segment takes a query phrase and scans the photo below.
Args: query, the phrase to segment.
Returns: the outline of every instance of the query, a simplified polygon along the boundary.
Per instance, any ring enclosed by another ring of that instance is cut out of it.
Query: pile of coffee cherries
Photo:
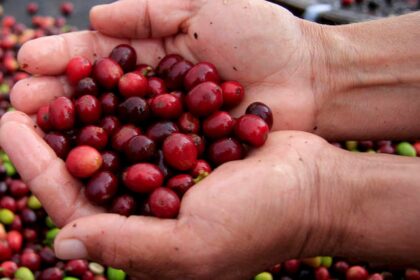
[[[248,149],[263,146],[273,122],[271,109],[259,102],[250,104],[243,116],[235,118],[227,111],[240,104],[244,96],[244,87],[236,81],[222,81],[215,67],[211,63],[202,62],[195,65],[176,54],[166,55],[159,63],[156,69],[144,64],[137,65],[137,53],[131,46],[124,44],[115,47],[108,57],[101,58],[92,63],[84,57],[74,57],[68,63],[66,73],[68,81],[74,88],[73,98],[59,97],[40,109],[37,115],[37,124],[46,133],[45,140],[60,158],[65,159],[68,172],[85,183],[85,195],[94,204],[105,206],[112,212],[127,216],[134,214],[151,215],[162,218],[174,218],[178,214],[182,197],[186,191],[209,174],[216,167],[226,162],[243,159]]]

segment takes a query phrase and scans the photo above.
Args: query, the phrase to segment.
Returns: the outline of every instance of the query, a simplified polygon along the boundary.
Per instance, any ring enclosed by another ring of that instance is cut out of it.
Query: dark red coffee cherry
[[[193,114],[198,117],[202,117],[207,116],[219,110],[223,103],[223,97],[221,88],[216,84],[212,82],[205,82],[198,85],[191,90],[187,95],[185,100],[189,111]]]
[[[235,107],[240,104],[244,97],[245,93],[244,87],[239,83],[235,81],[227,81],[222,84],[221,87],[223,94],[223,106],[227,108],[231,108]]]
[[[233,119],[228,112],[219,111],[214,113],[205,119],[203,123],[203,131],[204,135],[210,138],[214,139],[218,139],[226,137],[230,135],[233,129],[235,123]]]
[[[161,143],[162,142],[170,135],[175,132],[179,131],[177,125],[172,122],[168,121],[165,121],[161,122],[157,122],[151,125],[148,129],[146,133],[147,137],[148,137],[157,143]]]
[[[138,163],[128,168],[123,174],[123,181],[126,187],[135,192],[144,193],[149,193],[162,185],[164,177],[160,169],[155,165],[148,163]]]
[[[259,102],[254,102],[248,106],[246,110],[246,114],[252,114],[258,116],[264,120],[266,122],[270,129],[272,128],[273,124],[273,115],[271,110],[268,106],[263,103]]]
[[[57,156],[61,158],[61,159],[65,159],[67,155],[71,148],[71,145],[69,139],[63,134],[56,132],[50,132],[44,136],[44,139],[51,148],[53,149]]]
[[[70,151],[67,157],[66,161],[66,165],[67,169],[72,176],[79,178],[86,178],[92,176],[95,172],[99,170],[101,166],[103,161],[101,155],[97,150],[92,147],[88,146],[79,146]]]
[[[132,125],[125,125],[120,128],[117,132],[115,132],[112,138],[112,148],[118,151],[122,151],[126,143],[133,137],[141,134],[141,130],[138,128]]]
[[[69,98],[65,97],[59,97],[51,102],[49,106],[49,116],[50,122],[53,128],[57,130],[68,130],[74,127],[75,121],[75,108],[72,102]]]
[[[198,154],[197,149],[192,139],[187,135],[179,133],[173,133],[164,140],[163,147],[163,152],[166,162],[175,169],[183,171],[191,169],[196,165],[197,159]]]
[[[148,79],[149,92],[150,91],[152,97],[162,94],[166,93],[166,87],[165,82],[161,79],[157,77],[152,77]]]
[[[122,76],[120,80],[118,85],[120,94],[127,98],[130,97],[136,96],[143,97],[147,95],[149,91],[149,84],[147,79],[145,76],[139,75],[135,73],[130,72]]]
[[[128,141],[124,148],[125,154],[128,159],[133,162],[144,162],[149,160],[153,158],[156,154],[156,146],[154,141],[147,137],[143,135],[135,136]]]
[[[103,161],[103,163],[101,169],[103,171],[109,171],[115,173],[116,173],[119,171],[121,164],[120,158],[118,154],[112,151],[105,151],[101,153],[101,154]]]
[[[101,127],[91,125],[85,127],[81,129],[77,138],[77,142],[78,146],[85,145],[93,147],[98,150],[101,150],[105,148],[108,142],[108,136],[105,130]]]
[[[200,62],[190,69],[186,75],[185,76],[184,81],[184,85],[187,90],[191,90],[193,88],[197,85],[204,82],[213,82],[217,84],[220,82],[220,77],[217,71],[215,66],[213,64],[206,62]]]
[[[40,128],[45,132],[47,132],[51,130],[52,128],[52,126],[50,122],[49,111],[49,105],[45,105],[40,108],[37,113],[37,123]]]
[[[170,189],[166,188],[156,188],[150,196],[148,202],[150,209],[151,213],[155,216],[161,218],[169,219],[170,218],[174,218],[178,215],[180,207],[180,200],[176,193]]]
[[[127,44],[121,44],[114,48],[111,53],[109,57],[120,65],[124,72],[128,72],[134,70],[136,67],[137,60],[137,56],[136,52],[133,47]]]
[[[95,97],[91,95],[84,95],[80,97],[75,101],[75,109],[78,120],[85,124],[92,124],[98,122],[101,116],[101,106],[99,100]]]
[[[183,110],[182,105],[180,99],[170,94],[162,94],[153,98],[151,102],[150,107],[154,115],[160,118],[165,119],[171,119],[179,117],[182,113]]]
[[[197,134],[199,132],[200,128],[200,120],[189,112],[184,112],[178,119],[177,123],[179,128],[181,132],[188,133],[193,133]]]
[[[97,86],[95,82],[92,78],[88,77],[86,77],[79,81],[76,86],[74,91],[74,95],[75,97],[79,97],[83,95],[90,95],[97,96],[98,94],[98,90]]]
[[[121,215],[129,217],[127,216],[133,215],[136,209],[136,201],[133,196],[132,196],[125,194],[115,198],[112,203],[112,205],[110,210],[113,214],[114,213]]]
[[[97,60],[93,67],[92,76],[96,83],[102,87],[106,89],[111,90],[117,86],[119,80],[123,75],[123,71],[121,67],[116,62],[111,59],[107,58],[104,58]]]
[[[108,116],[104,118],[103,118],[99,126],[103,128],[106,132],[107,134],[112,136],[121,126],[121,125],[118,119],[114,116]]]
[[[92,65],[89,60],[83,57],[78,56],[73,58],[72,58],[67,65],[66,70],[66,74],[67,78],[71,84],[75,85],[82,79],[90,76],[92,69]]]
[[[165,81],[167,88],[173,90],[179,89],[183,87],[184,78],[186,74],[193,66],[194,65],[190,62],[185,60],[181,60],[173,65],[169,70],[166,76]]]
[[[100,205],[104,204],[111,200],[117,191],[118,185],[118,181],[117,177],[113,174],[107,171],[101,171],[92,177],[89,181],[85,190],[86,197],[93,203]]]
[[[172,67],[173,65],[182,60],[183,60],[182,56],[175,54],[170,54],[166,56],[159,62],[156,71],[160,76],[165,77],[166,77],[169,71]]]
[[[251,145],[255,147],[259,147],[263,145],[268,137],[269,129],[268,124],[260,117],[252,114],[248,114],[239,118],[235,126],[235,134],[238,138],[246,143]]]
[[[196,164],[193,169],[192,168],[191,174],[193,177],[197,177],[202,174],[205,173],[210,174],[212,170],[212,169],[210,165],[207,161],[203,160],[198,160]]]
[[[103,94],[100,99],[100,101],[102,109],[103,114],[108,115],[115,114],[117,111],[119,100],[117,96],[113,93],[110,92]]]
[[[174,191],[179,195],[181,196],[187,192],[194,184],[194,181],[192,176],[188,174],[179,174],[169,179],[166,185],[166,186]]]
[[[118,114],[120,118],[124,121],[135,124],[140,124],[148,120],[150,116],[150,111],[149,106],[145,100],[140,97],[131,97],[122,102],[118,107]]]
[[[215,142],[209,146],[208,153],[208,159],[216,165],[220,165],[227,162],[241,159],[245,156],[244,151],[242,144],[236,140],[232,138],[225,138],[227,139],[222,139]]]

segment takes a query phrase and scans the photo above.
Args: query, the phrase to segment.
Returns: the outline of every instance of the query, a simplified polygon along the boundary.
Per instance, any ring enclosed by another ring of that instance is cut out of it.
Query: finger
[[[187,20],[192,16],[194,12],[198,7],[200,1],[182,0],[175,0],[171,1],[163,0],[126,0],[124,1],[118,1],[110,4],[95,6],[90,13],[90,19],[94,28],[104,34],[115,37],[126,38],[160,38],[176,34],[180,30],[185,29]]]
[[[71,96],[72,92],[72,89],[68,83],[66,78],[62,76],[63,77],[33,77],[21,80],[13,86],[10,96],[13,107],[27,114],[35,114],[40,107],[49,104],[49,102],[60,96]]]
[[[53,36],[44,37],[29,41],[23,45],[18,54],[18,59],[21,66],[24,70],[33,74],[48,75],[59,75],[64,73],[67,64],[70,59],[76,56],[83,56],[93,62],[96,58],[107,57],[114,47],[120,44],[130,43],[136,51],[138,55],[138,62],[144,63],[156,66],[158,62],[165,54],[161,40],[135,40],[133,41],[108,37],[97,32],[89,31],[82,31]]]
[[[4,115],[1,119],[2,124],[3,123],[8,122],[18,122],[27,125],[28,127],[32,127],[39,136],[42,137],[44,136],[44,132],[38,127],[33,119],[28,117],[27,115],[21,112],[17,111],[13,111]]]
[[[156,218],[137,216],[126,217],[114,214],[100,214],[79,219],[72,222],[64,227],[60,232],[55,241],[54,247],[56,255],[61,259],[90,259],[114,267],[122,268],[128,272],[135,269],[145,272],[160,270],[164,265],[170,267],[178,256],[177,249],[181,251],[180,239],[186,237],[181,233],[176,231],[176,220],[161,220]]]
[[[34,129],[33,125],[27,125],[32,121],[28,116],[25,121],[22,113],[14,112],[9,112],[1,119],[0,128],[0,145],[9,156],[16,167],[23,180],[28,183],[31,190],[41,201],[44,207],[58,225],[61,226],[74,219],[79,217],[101,212],[101,209],[90,205],[83,194],[80,182],[74,179],[68,172],[63,161],[56,156],[54,152]]]

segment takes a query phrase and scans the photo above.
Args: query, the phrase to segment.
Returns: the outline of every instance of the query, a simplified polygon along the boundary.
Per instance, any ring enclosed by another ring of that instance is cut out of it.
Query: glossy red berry
[[[23,238],[22,233],[16,230],[11,230],[7,235],[7,240],[9,245],[13,252],[20,252],[23,242]]]
[[[29,190],[30,192],[28,185],[26,184],[21,180],[15,179],[17,180],[14,180],[10,181],[9,186],[9,191],[11,195],[15,198],[21,198],[29,194]]]
[[[189,112],[184,112],[178,119],[177,123],[179,128],[181,132],[188,133],[192,133],[196,134],[199,132],[200,128],[200,120]]]
[[[184,81],[184,85],[187,90],[191,90],[193,88],[197,85],[204,82],[213,82],[217,84],[220,82],[220,77],[217,71],[215,66],[213,64],[206,62],[200,62],[190,69],[186,75],[185,76]]]
[[[151,125],[148,129],[146,133],[147,137],[148,137],[157,143],[161,143],[162,142],[170,135],[174,133],[179,131],[179,130],[175,123],[168,121],[165,121],[161,122],[157,122]]]
[[[101,117],[101,105],[98,99],[95,97],[91,95],[84,95],[80,97],[75,101],[75,107],[76,113],[78,120],[85,124],[91,124],[95,123],[99,121]]]
[[[74,90],[74,95],[75,97],[79,97],[83,95],[91,95],[95,96],[98,95],[98,89],[96,84],[94,80],[90,77],[85,77],[87,78],[84,78],[79,81],[78,82]]]
[[[143,98],[139,97],[131,97],[122,102],[118,107],[118,116],[124,121],[135,124],[141,124],[149,119],[150,115],[150,109],[148,104]]]
[[[89,60],[83,57],[79,56],[72,58],[67,65],[66,70],[66,74],[67,78],[72,85],[76,85],[79,81],[85,78],[90,76],[92,69],[92,65]]]
[[[369,276],[369,274],[366,269],[360,266],[353,266],[349,268],[346,273],[346,279],[349,280],[367,280]]]
[[[195,134],[188,134],[191,138],[193,141],[197,149],[198,155],[198,157],[201,157],[205,150],[206,146],[206,142],[204,138],[205,137],[200,137],[199,135]]]
[[[129,216],[133,214],[136,208],[136,202],[133,196],[131,196],[126,194],[115,198],[113,201],[110,212],[125,216]]]
[[[180,200],[178,196],[175,192],[170,189],[166,188],[156,188],[150,196],[148,202],[152,214],[157,217],[167,219],[174,218],[178,215],[180,207]]]
[[[28,3],[26,7],[28,14],[32,15],[37,13],[39,8],[38,4],[35,2],[31,2],[29,3]]]
[[[88,270],[88,262],[85,260],[78,259],[74,259],[67,262],[64,269],[65,269],[66,274],[72,275],[73,276],[80,277],[84,275]]]
[[[164,140],[163,147],[163,151],[164,157],[167,163],[172,167],[178,170],[185,171],[193,168],[197,162],[197,158],[198,154],[197,149],[192,139],[187,135],[179,133],[173,133]]]
[[[162,94],[153,98],[150,107],[154,115],[160,118],[165,119],[173,119],[179,117],[182,113],[183,110],[182,105],[180,99],[170,94]]]
[[[183,87],[184,82],[184,78],[187,73],[193,66],[194,65],[190,62],[185,60],[181,60],[173,65],[169,70],[166,76],[165,81],[167,88],[173,90],[179,89]]]
[[[143,97],[147,95],[149,91],[149,84],[147,79],[145,76],[139,75],[135,73],[129,72],[131,73],[124,74],[119,81],[118,85],[120,94],[127,98],[130,97],[136,96]]]
[[[227,139],[222,139],[215,142],[210,145],[208,151],[208,156],[211,162],[212,162],[216,165],[220,165],[227,162],[242,159],[244,156],[244,150],[242,144],[236,140],[231,138],[225,138]]]
[[[52,128],[50,121],[49,112],[49,105],[45,105],[40,108],[37,113],[37,125],[45,132],[47,132],[51,130]]]
[[[86,196],[91,202],[95,204],[102,205],[106,203],[111,200],[116,193],[118,188],[118,180],[116,176],[110,172],[106,171],[101,171],[92,177],[87,184],[85,191]]]
[[[156,71],[160,76],[165,77],[166,77],[169,71],[172,67],[173,65],[182,60],[183,60],[182,56],[175,54],[170,54],[166,56],[159,62]]]
[[[266,122],[261,118],[255,115],[248,114],[239,118],[235,126],[235,134],[238,138],[246,143],[251,145],[255,147],[259,147],[264,144],[268,136],[269,128]]]
[[[37,253],[33,252],[26,252],[21,255],[21,263],[20,265],[28,268],[33,271],[37,271],[40,267],[41,263],[41,259],[39,255]]]
[[[91,125],[85,127],[81,129],[77,138],[77,144],[80,146],[85,145],[90,146],[98,150],[101,150],[105,148],[108,142],[108,136],[105,130],[101,127]]]
[[[67,155],[71,148],[71,144],[69,138],[63,134],[56,132],[50,132],[44,136],[44,139],[49,146],[53,149],[57,156],[61,158],[61,159],[65,159]]]
[[[72,102],[69,98],[65,97],[59,97],[51,102],[49,106],[49,116],[50,122],[53,128],[59,130],[68,130],[74,127],[75,121],[75,110],[74,106]]]
[[[150,94],[151,92],[151,96],[155,96],[166,93],[166,87],[165,82],[161,79],[157,77],[152,77],[148,79],[148,83]]]
[[[254,102],[248,106],[246,110],[246,114],[251,114],[256,115],[263,119],[267,124],[269,127],[271,129],[273,125],[273,115],[271,110],[268,106],[263,103],[259,102]]]
[[[101,154],[103,161],[103,163],[101,169],[103,171],[108,171],[116,173],[120,169],[121,163],[119,155],[117,153],[110,151],[105,151]]]
[[[92,75],[93,78],[98,84],[106,89],[110,90],[116,87],[118,84],[119,79],[123,76],[123,71],[121,67],[114,61],[108,58],[102,58],[97,61],[93,66]]]
[[[228,81],[221,84],[221,88],[223,93],[223,105],[227,108],[231,108],[235,107],[240,104],[244,97],[245,93],[244,87],[239,83],[235,81]]]
[[[169,179],[166,185],[166,186],[174,191],[179,195],[181,196],[187,192],[194,184],[194,181],[192,176],[188,174],[179,174]]]
[[[41,280],[62,280],[63,278],[63,271],[60,269],[56,267],[51,267],[42,271],[42,272],[39,278]]]
[[[129,167],[123,174],[123,181],[126,187],[135,192],[144,193],[149,193],[158,187],[162,186],[163,180],[163,175],[160,169],[155,165],[148,163],[139,163]]]
[[[212,170],[211,166],[210,165],[207,161],[203,160],[198,160],[196,164],[193,169],[192,168],[191,174],[193,177],[197,177],[200,175],[205,173],[210,174]]]
[[[15,262],[11,261],[4,261],[0,266],[0,270],[2,275],[7,278],[13,278],[14,275],[18,268],[17,264]],[[1,256],[0,258],[1,260]]]
[[[113,93],[109,92],[104,94],[100,97],[100,101],[102,109],[103,114],[107,115],[111,114],[115,114],[117,111],[119,100],[117,96]]]
[[[218,139],[226,137],[230,135],[233,129],[235,122],[233,118],[232,118],[228,112],[219,111],[214,113],[208,117],[203,121],[203,131],[204,135],[210,138],[214,139]]]
[[[56,259],[54,251],[51,248],[47,247],[44,247],[39,253],[39,254],[41,258],[41,262],[44,264],[51,265],[55,264],[57,261],[57,257]]]
[[[1,262],[9,260],[12,256],[12,251],[8,244],[6,240],[0,240],[0,260]]]
[[[153,158],[156,154],[157,149],[154,141],[147,137],[143,135],[139,135],[130,139],[127,143],[124,148],[125,154],[128,159],[133,162],[144,162],[149,160]]]
[[[64,2],[60,5],[60,10],[63,15],[67,16],[73,13],[74,7],[73,3],[68,1]]]
[[[124,72],[128,72],[134,70],[136,67],[137,60],[137,56],[136,52],[133,47],[127,44],[123,44],[116,46],[112,51],[109,57],[120,65]]]
[[[88,146],[79,146],[70,151],[69,155],[67,157],[66,162],[66,166],[71,175],[78,178],[86,178],[92,176],[95,172],[99,170],[101,166],[103,161],[101,155],[97,150],[92,147]]]
[[[0,198],[0,209],[7,209],[13,212],[16,212],[16,201],[13,197],[9,196],[4,196]]]
[[[104,118],[101,121],[99,126],[103,128],[106,132],[107,134],[112,136],[121,126],[120,121],[114,116],[108,116]]]
[[[133,137],[141,134],[141,130],[138,128],[132,125],[125,125],[120,128],[117,132],[115,132],[112,138],[112,148],[118,151],[122,151],[123,150],[126,143]]]
[[[187,95],[185,100],[189,111],[196,116],[201,117],[207,116],[217,111],[222,106],[223,102],[223,97],[221,89],[218,85],[212,82],[205,82],[198,85],[191,90]]]

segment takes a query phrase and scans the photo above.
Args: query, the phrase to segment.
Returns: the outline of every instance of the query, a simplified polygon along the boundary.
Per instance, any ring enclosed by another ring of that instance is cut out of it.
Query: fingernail
[[[88,253],[84,243],[79,240],[75,239],[64,239],[55,244],[54,248],[56,256],[61,259],[83,259],[88,258]]]

